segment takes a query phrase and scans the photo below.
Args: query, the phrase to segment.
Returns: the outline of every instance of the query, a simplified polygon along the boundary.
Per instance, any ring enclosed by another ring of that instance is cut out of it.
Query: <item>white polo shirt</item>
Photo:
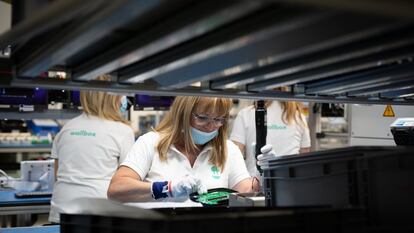
[[[282,119],[283,111],[281,104],[277,101],[273,101],[271,105],[267,109],[267,131],[266,144],[272,144],[273,148],[277,155],[285,155],[298,154],[301,147],[302,148],[311,147],[309,128],[294,123],[290,125],[285,124]],[[254,106],[248,106],[240,111],[234,121],[230,139],[245,145],[246,165],[251,176],[257,176],[257,172],[255,154],[255,147],[252,146],[256,141],[255,112]],[[301,114],[302,119],[306,118]]]
[[[51,210],[49,216],[49,221],[55,222],[59,222],[59,213],[71,213],[72,209],[70,203],[75,199],[81,197],[86,197],[107,198],[107,190],[111,179],[120,164],[125,158],[129,150],[135,142],[134,134],[132,128],[123,123],[98,118],[98,117],[81,114],[81,115],[67,122],[54,139],[52,147],[52,157],[58,159],[58,168],[57,181],[55,182],[51,204]]]
[[[126,159],[121,165],[126,166],[136,171],[143,180],[148,182],[161,181],[167,181],[179,179],[189,174],[200,178],[207,189],[218,188],[232,188],[241,181],[250,177],[248,173],[241,153],[237,146],[232,142],[228,140],[227,143],[228,155],[223,172],[217,167],[209,162],[212,148],[207,145],[200,153],[196,159],[192,168],[186,156],[172,145],[167,153],[167,161],[160,161],[159,154],[156,148],[160,137],[158,133],[154,132],[149,132],[138,138],[134,145],[128,154]],[[176,201],[175,199],[166,198],[159,201],[165,202]]]

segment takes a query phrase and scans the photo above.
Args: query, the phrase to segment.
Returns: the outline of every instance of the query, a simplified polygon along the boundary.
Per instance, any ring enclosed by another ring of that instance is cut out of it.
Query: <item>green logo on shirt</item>
[[[70,135],[75,136],[90,136],[95,137],[96,135],[96,133],[94,132],[88,132],[85,130],[82,130],[78,131],[72,131],[70,134]]]
[[[271,124],[267,126],[268,130],[283,130],[287,129],[286,125],[279,125],[275,124]]]
[[[220,177],[220,171],[216,166],[212,166],[211,169],[212,173],[212,177],[215,179],[219,179]]]

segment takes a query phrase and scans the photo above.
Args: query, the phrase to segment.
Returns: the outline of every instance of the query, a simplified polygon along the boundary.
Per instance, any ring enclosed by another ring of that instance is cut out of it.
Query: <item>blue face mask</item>
[[[122,96],[121,100],[121,104],[120,109],[121,113],[125,113],[127,111],[128,103],[126,96]]]
[[[218,135],[218,130],[217,130],[210,132],[204,132],[191,127],[191,130],[192,138],[195,144],[199,145],[203,145],[210,141],[215,137]]]

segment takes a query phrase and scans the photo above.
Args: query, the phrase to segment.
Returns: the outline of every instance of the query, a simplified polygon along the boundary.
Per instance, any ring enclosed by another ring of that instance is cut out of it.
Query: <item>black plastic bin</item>
[[[264,168],[265,193],[267,206],[280,207],[309,206],[329,206],[338,208],[349,207],[359,207],[367,209],[369,225],[374,226],[414,226],[414,147],[350,147],[311,153],[304,155],[295,155],[287,156],[268,162],[268,168]]]
[[[353,233],[364,232],[365,218],[364,210],[360,209],[341,209],[321,208],[317,209],[311,208],[232,208],[188,208],[184,209],[159,209],[166,216],[161,219],[142,219],[93,215],[61,214],[61,233],[152,233],[210,233],[215,232],[240,233],[276,232],[281,233],[317,232],[342,233]]]

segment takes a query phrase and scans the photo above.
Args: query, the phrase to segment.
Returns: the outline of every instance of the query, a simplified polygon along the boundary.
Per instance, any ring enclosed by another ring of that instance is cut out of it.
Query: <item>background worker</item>
[[[284,102],[265,100],[265,106],[267,110],[267,130],[266,143],[272,145],[274,151],[278,156],[302,153],[309,152],[311,144],[310,139],[309,129],[304,116],[301,111],[302,107],[301,103],[290,101]],[[258,172],[256,167],[255,150],[256,135],[255,118],[255,104],[244,108],[239,112],[235,118],[230,138],[240,149],[244,155],[247,168],[251,176],[258,176]]]
[[[83,113],[79,116],[67,122],[54,139],[52,149],[52,157],[56,159],[55,164],[56,175],[57,179],[54,186],[49,217],[50,222],[59,223],[59,213],[71,213],[71,204],[74,199],[81,197],[86,197],[107,198],[106,194],[109,184],[111,178],[135,141],[132,128],[129,126],[128,121],[123,118],[122,113],[126,111],[127,101],[125,96],[110,94],[104,92],[86,91],[81,91],[80,95],[80,99],[83,109]],[[109,80],[108,76],[99,76],[98,80]]]

